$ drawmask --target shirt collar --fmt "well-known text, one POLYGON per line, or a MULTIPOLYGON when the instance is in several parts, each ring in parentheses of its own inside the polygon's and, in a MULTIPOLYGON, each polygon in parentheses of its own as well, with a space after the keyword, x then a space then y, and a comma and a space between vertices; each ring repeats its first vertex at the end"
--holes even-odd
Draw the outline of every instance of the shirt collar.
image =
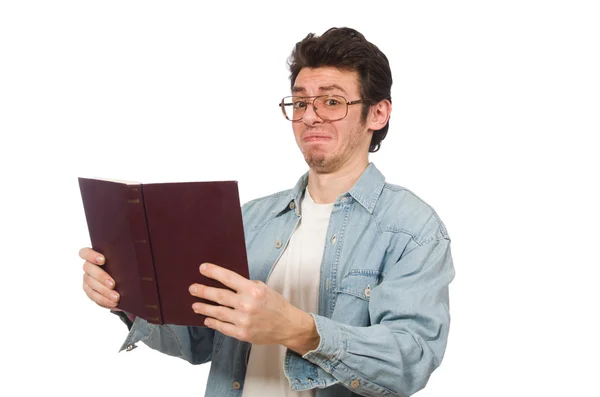
MULTIPOLYGON (((369 164, 352 188, 346 193, 340 196, 350 195, 370 213, 372 213, 385 184, 385 177, 376 167, 373 162, 369 164)), ((283 211, 289 208, 294 208, 297 214, 300 201, 308 182, 308 172, 306 172, 297 182, 294 188, 291 190, 287 199, 282 205, 280 210, 283 211), (290 206, 293 201, 294 205, 291 207, 290 206)))
POLYGON ((369 163, 368 166, 355 184, 349 191, 348 193, 370 213, 372 214, 378 199, 380 196, 385 184, 385 176, 377 169, 373 163, 369 163))

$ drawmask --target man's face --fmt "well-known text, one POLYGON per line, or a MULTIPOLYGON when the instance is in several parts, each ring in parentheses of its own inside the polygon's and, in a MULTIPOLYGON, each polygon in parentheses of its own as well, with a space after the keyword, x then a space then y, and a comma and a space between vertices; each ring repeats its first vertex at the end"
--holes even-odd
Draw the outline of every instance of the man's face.
MULTIPOLYGON (((296 141, 309 167, 319 172, 325 173, 334 172, 358 156, 368 156, 368 150, 372 134, 368 130, 367 125, 361 121, 362 104, 348 105, 348 114, 344 119, 331 122, 322 120, 315 112, 312 104, 307 107, 302 120, 292 123, 296 141)), ((343 96, 348 102, 360 99, 358 80, 358 73, 349 71, 342 71, 332 67, 321 67, 319 68, 303 68, 297 76, 293 90, 292 95, 309 97, 326 94, 343 96)))

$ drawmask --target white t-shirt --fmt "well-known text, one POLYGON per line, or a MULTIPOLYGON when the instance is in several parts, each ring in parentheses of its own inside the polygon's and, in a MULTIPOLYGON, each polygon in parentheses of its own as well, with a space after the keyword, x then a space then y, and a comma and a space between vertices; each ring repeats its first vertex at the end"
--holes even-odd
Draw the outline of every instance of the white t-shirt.
MULTIPOLYGON (((293 305, 309 313, 318 313, 318 303, 320 276, 320 269, 328 226, 333 204, 316 204, 311 197, 307 188, 301 203, 301 219, 285 250, 273 269, 267 281, 267 285, 278 292, 293 305)), ((290 382, 285 375, 283 369, 286 347, 279 345, 252 345, 247 370, 242 397, 314 397, 314 389, 301 392, 293 392, 290 386, 290 382)))

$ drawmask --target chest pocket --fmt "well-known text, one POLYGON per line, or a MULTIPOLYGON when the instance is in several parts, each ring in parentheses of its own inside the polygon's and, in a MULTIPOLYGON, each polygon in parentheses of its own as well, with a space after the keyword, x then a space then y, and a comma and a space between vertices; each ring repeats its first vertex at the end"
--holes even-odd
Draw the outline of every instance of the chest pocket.
POLYGON ((370 325, 370 321, 368 308, 372 290, 379 284, 382 278, 381 272, 370 269, 353 269, 344 276, 340 282, 335 292, 337 293, 334 315, 342 322, 350 325, 361 326, 366 326, 370 325))

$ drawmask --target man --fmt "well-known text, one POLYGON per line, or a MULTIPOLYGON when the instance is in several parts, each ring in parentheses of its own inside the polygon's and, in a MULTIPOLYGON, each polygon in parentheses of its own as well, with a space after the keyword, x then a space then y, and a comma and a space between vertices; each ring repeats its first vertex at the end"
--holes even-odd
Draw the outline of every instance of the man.
MULTIPOLYGON (((246 203, 242 209, 251 280, 213 264, 202 264, 199 270, 206 276, 217 279, 234 291, 191 284, 190 294, 215 302, 217 306, 196 303, 189 309, 207 316, 206 327, 156 326, 136 317, 122 349, 130 350, 140 340, 152 348, 197 364, 212 361, 206 396, 408 396, 423 388, 444 355, 449 327, 448 286, 454 276, 449 236, 434 210, 407 189, 386 183, 382 174, 369 162, 368 153, 377 151, 388 130, 391 110, 391 72, 386 56, 358 32, 348 28, 331 28, 320 37, 310 34, 296 45, 289 60, 292 94, 279 103, 285 117, 291 121, 295 139, 310 169, 292 189, 246 203)), ((105 258, 87 247, 79 252, 84 262, 84 289, 89 298, 105 308, 116 309, 118 300, 111 277, 101 269, 105 258)), ((132 318, 120 313, 125 322, 132 318)))

